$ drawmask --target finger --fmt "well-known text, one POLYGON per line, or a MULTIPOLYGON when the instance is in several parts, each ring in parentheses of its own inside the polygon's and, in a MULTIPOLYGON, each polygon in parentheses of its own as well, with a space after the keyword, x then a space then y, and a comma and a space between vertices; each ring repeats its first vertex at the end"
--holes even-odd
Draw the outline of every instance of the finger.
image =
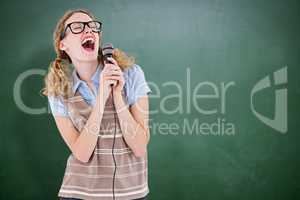
POLYGON ((119 76, 107 76, 107 80, 116 80, 123 81, 123 77, 119 76))
POLYGON ((114 68, 114 64, 109 63, 105 64, 104 70, 105 68, 106 70, 109 69, 114 68))
POLYGON ((119 74, 118 71, 110 70, 105 70, 107 71, 103 71, 103 75, 104 77, 112 75, 118 75, 119 74))
POLYGON ((116 63, 112 61, 108 60, 109 61, 105 61, 104 66, 115 65, 116 65, 116 63))
POLYGON ((108 80, 107 84, 109 85, 114 84, 116 84, 116 80, 108 80))
POLYGON ((109 76, 123 76, 123 74, 121 72, 117 71, 110 71, 108 72, 107 72, 103 75, 107 78, 109 76))
POLYGON ((106 73, 109 75, 116 75, 123 76, 123 72, 120 70, 111 70, 106 73))
POLYGON ((112 77, 116 78, 121 77, 120 75, 116 74, 112 74, 110 75, 109 75, 105 78, 108 79, 110 78, 108 77, 112 77))
POLYGON ((119 71, 110 71, 109 74, 114 75, 123 76, 123 73, 119 71))
POLYGON ((121 69, 117 66, 116 66, 113 64, 107 64, 104 70, 107 71, 121 71, 121 69))
POLYGON ((118 66, 118 65, 117 61, 113 58, 112 57, 108 57, 107 60, 108 60, 113 63, 113 64, 118 66))
POLYGON ((122 71, 117 67, 110 67, 112 68, 108 69, 108 71, 115 72, 115 71, 120 72, 122 71))

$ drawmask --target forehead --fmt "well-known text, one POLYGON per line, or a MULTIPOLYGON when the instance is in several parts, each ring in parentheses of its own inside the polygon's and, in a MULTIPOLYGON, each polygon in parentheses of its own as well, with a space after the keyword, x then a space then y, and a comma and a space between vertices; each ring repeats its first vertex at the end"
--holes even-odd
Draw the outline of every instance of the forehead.
POLYGON ((93 19, 86 14, 84 13, 74 13, 71 17, 66 20, 65 24, 68 24, 72 22, 79 21, 85 22, 90 21, 93 19))

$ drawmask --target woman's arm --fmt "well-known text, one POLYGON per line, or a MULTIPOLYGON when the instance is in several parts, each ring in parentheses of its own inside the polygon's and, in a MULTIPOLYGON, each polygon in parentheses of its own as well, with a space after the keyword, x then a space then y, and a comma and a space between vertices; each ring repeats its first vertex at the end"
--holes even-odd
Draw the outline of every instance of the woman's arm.
POLYGON ((92 154, 96 145, 99 132, 104 111, 105 104, 108 97, 111 91, 110 84, 117 80, 117 77, 114 76, 116 67, 111 65, 107 66, 106 65, 100 75, 98 94, 96 98, 96 102, 86 123, 80 135, 75 128, 72 122, 69 118, 65 117, 55 117, 55 120, 60 133, 75 157, 79 160, 83 162, 88 162, 90 157, 92 154))
POLYGON ((58 117, 60 116, 55 117, 55 121, 61 135, 75 157, 82 162, 88 162, 91 155, 96 145, 104 110, 104 102, 103 95, 97 95, 95 105, 92 110, 90 116, 87 121, 81 133, 76 130, 71 120, 67 117, 58 117))
POLYGON ((149 105, 148 100, 148 96, 143 96, 139 98, 135 104, 128 109, 120 93, 114 95, 114 101, 116 108, 120 125, 124 138, 126 142, 133 152, 136 157, 144 157, 147 149, 147 145, 149 141, 150 137, 148 125, 149 105))

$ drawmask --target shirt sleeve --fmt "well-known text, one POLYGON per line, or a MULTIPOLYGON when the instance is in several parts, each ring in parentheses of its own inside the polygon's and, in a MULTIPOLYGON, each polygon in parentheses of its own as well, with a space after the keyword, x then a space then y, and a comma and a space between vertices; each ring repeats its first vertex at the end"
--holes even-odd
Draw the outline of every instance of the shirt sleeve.
POLYGON ((61 97, 48 96, 48 100, 53 117, 54 116, 59 116, 68 117, 68 111, 61 98, 61 97))
POLYGON ((150 94, 152 91, 146 81, 144 73, 140 66, 135 64, 133 68, 133 73, 131 73, 130 90, 130 95, 128 99, 128 103, 130 107, 131 106, 135 103, 137 102, 138 98, 146 95, 150 94))

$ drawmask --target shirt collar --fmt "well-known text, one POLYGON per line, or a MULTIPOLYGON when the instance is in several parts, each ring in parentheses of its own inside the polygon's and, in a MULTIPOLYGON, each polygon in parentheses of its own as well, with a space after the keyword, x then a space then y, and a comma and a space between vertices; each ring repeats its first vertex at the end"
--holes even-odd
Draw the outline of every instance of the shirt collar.
MULTIPOLYGON (((85 81, 81 80, 78 75, 76 70, 75 67, 72 73, 73 81, 73 87, 72 89, 74 95, 76 91, 82 83, 86 82, 85 81)), ((91 79, 94 85, 98 85, 99 83, 99 75, 102 70, 101 65, 100 63, 99 65, 98 65, 96 70, 92 76, 92 78, 91 79)))

